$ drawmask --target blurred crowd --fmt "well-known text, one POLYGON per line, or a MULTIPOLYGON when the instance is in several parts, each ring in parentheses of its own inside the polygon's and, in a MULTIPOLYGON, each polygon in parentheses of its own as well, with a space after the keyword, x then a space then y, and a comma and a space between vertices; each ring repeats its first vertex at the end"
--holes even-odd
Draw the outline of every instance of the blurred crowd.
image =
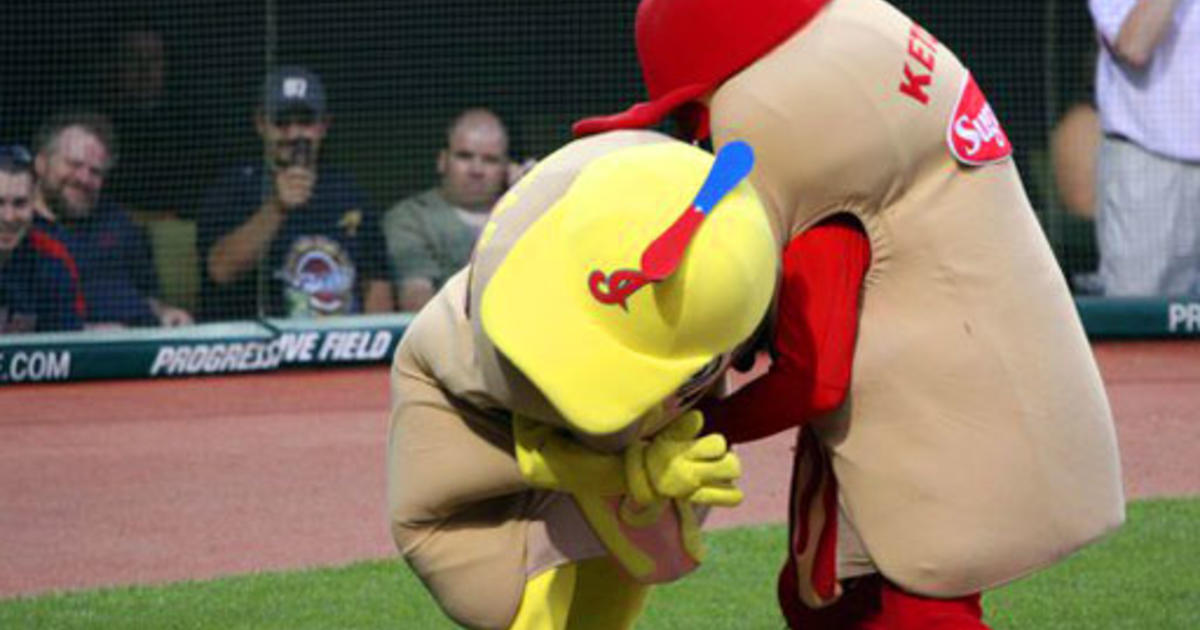
MULTIPOLYGON (((337 129, 323 78, 301 65, 277 65, 262 79, 244 119, 248 148, 257 132, 258 156, 238 163, 218 163, 228 151, 204 149, 213 133, 193 117, 195 95, 181 96, 171 89, 168 43, 157 28, 137 26, 114 31, 99 74, 100 89, 70 100, 84 105, 48 113, 34 137, 0 141, 0 333, 143 326, 181 326, 199 322, 419 310, 457 269, 465 265, 494 204, 535 163, 511 158, 506 122, 486 105, 446 112, 442 146, 429 160, 432 182, 410 196, 374 204, 347 169, 327 160, 322 146, 337 129)), ((1049 175, 1060 215, 1082 232, 1087 252, 1065 252, 1064 259, 1088 259, 1082 268, 1063 265, 1075 293, 1114 296, 1192 296, 1200 294, 1200 105, 1194 94, 1200 77, 1200 0, 1091 0, 1088 5, 1095 35, 1086 70, 1086 93, 1070 98, 1049 135, 1046 163, 1033 165, 1049 175)))
POLYGON ((263 78, 250 118, 262 148, 259 158, 220 166, 220 174, 206 183, 182 147, 197 146, 187 137, 197 133, 165 88, 166 60, 162 36, 153 29, 132 29, 117 36, 101 99, 51 116, 29 142, 3 145, 0 155, 0 332, 38 332, 142 326, 183 326, 206 321, 320 316, 419 310, 453 272, 465 265, 495 202, 534 163, 511 161, 507 125, 486 106, 448 113, 443 145, 432 161, 439 178, 429 188, 384 208, 374 207, 349 172, 323 159, 322 146, 334 127, 324 81, 307 67, 278 65, 263 78))

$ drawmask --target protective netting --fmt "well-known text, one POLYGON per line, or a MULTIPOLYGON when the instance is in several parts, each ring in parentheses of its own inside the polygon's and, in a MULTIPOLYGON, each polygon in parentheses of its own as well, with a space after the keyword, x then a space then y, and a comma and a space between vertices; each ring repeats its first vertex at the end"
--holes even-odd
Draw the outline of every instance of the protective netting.
MULTIPOLYGON (((397 278, 389 269, 387 240, 359 235, 380 232, 380 216, 401 200, 438 184, 438 152, 445 147, 447 123, 465 107, 487 106, 506 123, 514 160, 545 155, 568 140, 570 123, 581 116, 615 111, 644 96, 632 40, 636 0, 605 2, 428 0, 332 2, 181 1, 175 2, 16 3, 5 8, 0 76, 0 140, 44 152, 57 147, 38 146, 36 134, 56 113, 90 111, 106 114, 113 124, 115 161, 103 176, 96 208, 116 207, 132 218, 132 227, 116 220, 84 230, 69 219, 44 230, 88 251, 75 256, 87 303, 85 321, 97 324, 151 325, 180 322, 162 307, 177 306, 199 321, 399 308, 397 278), (237 249, 223 239, 249 221, 276 182, 263 164, 264 148, 255 116, 263 102, 263 80, 270 71, 298 65, 312 71, 323 86, 327 126, 320 148, 316 184, 338 185, 331 238, 308 239, 305 250, 269 244, 243 255, 241 266, 212 263, 214 248, 237 249), (367 286, 374 279, 391 288, 390 302, 373 302, 367 286), (246 286, 243 291, 210 291, 206 285, 232 278, 246 286)), ((1031 198, 1067 276, 1083 291, 1097 260, 1087 208, 1071 210, 1055 183, 1050 133, 1074 104, 1090 102, 1094 39, 1085 3, 1016 1, 997 3, 938 1, 896 3, 959 54, 975 74, 1009 132, 1031 198)), ((51 319, 17 321, 9 307, 0 323, 9 333, 49 328, 51 319)), ((72 188, 69 177, 56 193, 58 215, 68 211, 72 188)), ((278 89, 306 98, 311 87, 294 82, 278 89)), ((71 303, 61 291, 38 299, 71 303)))

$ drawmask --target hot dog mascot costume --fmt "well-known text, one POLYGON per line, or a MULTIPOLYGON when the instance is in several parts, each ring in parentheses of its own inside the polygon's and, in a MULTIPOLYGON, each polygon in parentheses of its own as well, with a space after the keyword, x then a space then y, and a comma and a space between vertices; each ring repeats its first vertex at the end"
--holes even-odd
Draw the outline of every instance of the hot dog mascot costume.
POLYGON ((653 131, 621 131, 572 142, 545 159, 497 204, 469 263, 413 320, 394 356, 388 466, 391 529, 400 552, 448 616, 468 628, 538 630, 631 628, 650 585, 675 579, 694 568, 703 555, 698 524, 706 508, 739 503, 739 464, 720 435, 697 437, 703 423, 698 413, 686 409, 722 375, 732 355, 763 321, 777 283, 777 253, 767 214, 745 175, 752 167, 753 149, 739 142, 716 156, 653 131))
POLYGON ((953 53, 916 23, 881 0, 642 0, 636 20, 636 40, 649 100, 616 115, 582 120, 574 126, 577 135, 653 125, 673 115, 691 138, 710 136, 717 149, 735 139, 753 144, 758 159, 750 178, 767 208, 784 258, 774 335, 777 359, 768 375, 726 400, 709 423, 737 443, 801 424, 793 480, 788 561, 780 576, 780 603, 792 627, 981 628, 979 593, 1055 562, 1121 525, 1124 506, 1114 427, 1101 379, 1066 284, 1023 190, 1007 136, 974 78, 953 53))

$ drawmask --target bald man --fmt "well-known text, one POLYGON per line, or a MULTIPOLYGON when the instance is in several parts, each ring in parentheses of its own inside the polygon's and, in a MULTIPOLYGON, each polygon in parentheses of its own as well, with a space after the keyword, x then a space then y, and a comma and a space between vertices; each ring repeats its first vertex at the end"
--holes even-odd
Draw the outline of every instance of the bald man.
POLYGON ((473 247, 494 203, 527 168, 511 163, 508 153, 508 135, 505 125, 495 113, 483 108, 471 108, 458 113, 446 128, 446 145, 439 151, 436 162, 441 181, 438 186, 398 202, 384 215, 383 224, 401 311, 417 311, 426 303, 451 275, 466 265, 473 247))

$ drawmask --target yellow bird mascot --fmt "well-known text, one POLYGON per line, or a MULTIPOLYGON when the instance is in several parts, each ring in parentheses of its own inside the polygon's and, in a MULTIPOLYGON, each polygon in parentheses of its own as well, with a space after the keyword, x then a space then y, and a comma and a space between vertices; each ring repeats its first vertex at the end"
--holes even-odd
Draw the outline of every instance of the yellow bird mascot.
POLYGON ((754 164, 752 148, 733 142, 716 156, 652 131, 619 131, 572 142, 545 159, 499 202, 483 231, 470 264, 450 280, 412 322, 394 357, 388 461, 390 528, 401 554, 449 618, 469 628, 537 630, 630 628, 640 612, 650 585, 675 580, 695 568, 703 554, 698 524, 709 507, 737 505, 740 464, 719 434, 700 437, 702 418, 689 407, 715 384, 764 319, 778 280, 776 243, 764 209, 745 177, 754 164))

